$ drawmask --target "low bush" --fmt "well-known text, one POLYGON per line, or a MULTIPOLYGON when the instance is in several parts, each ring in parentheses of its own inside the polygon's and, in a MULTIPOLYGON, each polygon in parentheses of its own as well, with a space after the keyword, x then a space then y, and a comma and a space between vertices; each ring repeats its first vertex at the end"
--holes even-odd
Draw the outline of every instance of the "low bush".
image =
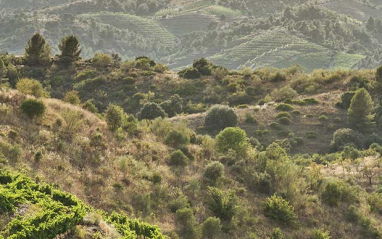
POLYGON ((178 166, 183 167, 188 165, 189 160, 187 156, 180 150, 175 150, 169 155, 168 160, 167 159, 169 165, 174 166, 178 166))
POLYGON ((235 127, 238 123, 238 117, 234 110, 231 108, 227 106, 219 105, 215 105, 208 111, 205 120, 205 127, 210 129, 221 130, 227 127, 235 127))
POLYGON ((43 116, 46 109, 46 107, 44 103, 42 101, 34 99, 27 99, 23 101, 20 106, 21 111, 27 115, 28 117, 33 118, 39 117, 43 116))
POLYGON ((334 151, 339 151, 343 150, 345 146, 351 146, 357 148, 361 148, 363 143, 362 141, 363 141, 360 134, 355 131, 351 129, 345 128, 341 128, 343 129, 339 129, 333 134, 333 138, 331 142, 331 149, 334 151))
POLYGON ((283 103, 283 104, 278 105, 276 108, 276 110, 281 111, 293 111, 294 109, 294 107, 292 105, 283 103))
POLYGON ((166 114, 165 112, 158 104, 150 102, 151 103, 146 103, 142 108, 138 115, 138 119, 141 120, 145 119, 152 120, 160 117, 161 118, 165 118, 166 114))
POLYGON ((277 119, 278 123, 285 125, 290 125, 291 123, 291 122, 290 118, 286 117, 282 117, 277 119))
POLYGON ((212 186, 216 185, 217 181, 224 176, 224 165, 221 163, 216 161, 207 165, 203 174, 204 179, 208 182, 207 183, 212 185, 212 186))
POLYGON ((294 212, 294 207, 290 205, 290 203, 284 199, 278 196, 274 195, 266 199, 264 207, 264 212, 266 216, 273 219, 288 225, 292 225, 296 223, 297 221, 297 217, 295 213, 294 212))
POLYGON ((277 114, 276 117, 277 119, 282 118, 291 118, 291 114, 287 112, 281 112, 277 114))
POLYGON ((189 144, 190 142, 190 137, 183 132, 176 130, 172 130, 166 135, 165 140, 165 144, 166 144, 172 147, 176 148, 180 146, 189 144))
POLYGON ((321 193, 321 198, 324 203, 332 207, 334 207, 338 206, 340 202, 348 203, 352 203, 356 201, 357 199, 356 193, 354 191, 348 183, 338 180, 331 180, 324 185, 322 190, 321 193))

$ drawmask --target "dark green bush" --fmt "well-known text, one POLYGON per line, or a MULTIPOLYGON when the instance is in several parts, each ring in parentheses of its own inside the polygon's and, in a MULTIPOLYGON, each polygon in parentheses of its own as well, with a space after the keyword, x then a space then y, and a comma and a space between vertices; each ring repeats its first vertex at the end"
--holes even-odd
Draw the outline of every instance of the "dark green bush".
POLYGON ((158 104, 150 102, 151 103, 146 103, 141 110, 138 115, 138 119, 141 120, 145 119, 152 120, 159 117, 164 118, 166 115, 165 111, 161 108, 158 104))
POLYGON ((31 118, 39 117, 43 116, 44 112, 45 112, 46 108, 45 104, 40 100, 32 99, 27 99, 23 101, 20 106, 21 111, 31 118))
POLYGON ((277 114, 276 117, 277 119, 282 118, 291 118, 291 117, 290 113, 286 112, 281 112, 277 114))
POLYGON ((186 79, 197 79, 201 77, 203 75, 198 71, 199 70, 193 67, 188 67, 190 68, 187 68, 183 70, 178 73, 179 75, 180 76, 186 79))
POLYGON ((306 137, 309 139, 316 139, 317 137, 317 133, 312 131, 310 131, 306 133, 306 137))
POLYGON ((282 117, 277 119, 278 123, 285 125, 290 125, 291 123, 291 122, 290 118, 286 117, 282 117))
POLYGON ((351 146, 357 148, 361 148, 363 143, 361 142, 363 141, 360 134, 355 131, 351 129, 345 128, 341 128, 343 129, 339 129, 333 134, 333 138, 331 144, 331 149, 335 151, 341 151, 346 146, 351 146))
POLYGON ((294 107, 292 105, 283 103, 283 104, 278 105, 276 108, 276 110, 283 111, 293 111, 294 109, 294 107))
POLYGON ((208 111, 205 120, 205 127, 211 129, 217 130, 221 130, 227 127, 235 127, 238 123, 238 117, 234 110, 231 108, 227 106, 219 105, 215 105, 208 111))
POLYGON ((210 184, 214 186, 217 182, 218 180, 224 176, 224 166, 222 163, 215 161, 207 165, 203 174, 204 179, 210 184))
POLYGON ((169 155, 168 160, 168 164, 172 166, 179 166, 183 167, 188 165, 189 160, 187 156, 180 150, 175 150, 169 155))
POLYGON ((251 113, 247 112, 245 116, 245 123, 250 124, 256 124, 258 123, 256 119, 251 113))
POLYGON ((190 142, 190 137, 184 133, 180 131, 176 130, 172 130, 166 135, 165 140, 165 144, 166 144, 172 147, 176 148, 180 146, 189 144, 190 142))
POLYGON ((338 206, 340 202, 348 203, 352 203, 356 201, 357 199, 356 193, 354 191, 346 182, 337 180, 333 180, 328 182, 324 185, 322 192, 321 190, 321 198, 324 203, 328 205, 333 207, 338 206))

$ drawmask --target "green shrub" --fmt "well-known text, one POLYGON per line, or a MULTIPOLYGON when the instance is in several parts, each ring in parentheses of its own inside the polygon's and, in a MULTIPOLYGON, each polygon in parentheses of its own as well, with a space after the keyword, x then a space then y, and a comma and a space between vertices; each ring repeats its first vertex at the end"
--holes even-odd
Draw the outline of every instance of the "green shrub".
POLYGON ((180 238, 189 239, 197 239, 197 232, 195 226, 195 217, 193 212, 192 209, 188 208, 183 208, 185 209, 180 209, 176 211, 175 221, 177 229, 177 233, 182 237, 180 238))
POLYGON ((278 123, 285 125, 290 125, 291 123, 291 122, 290 118, 286 117, 282 117, 277 119, 278 123))
POLYGON ((92 103, 93 102, 89 100, 85 102, 82 107, 86 110, 87 110, 92 113, 94 114, 98 112, 98 110, 96 106, 92 103))
POLYGON ((360 157, 360 153, 359 153, 358 149, 355 148, 351 146, 345 146, 341 154, 343 159, 350 159, 354 160, 360 157))
POLYGON ((190 137, 184 133, 180 131, 176 130, 172 130, 166 135, 165 140, 165 144, 170 146, 176 148, 180 146, 189 144, 190 142, 190 137))
POLYGON ((295 213, 294 212, 294 207, 289 204, 289 202, 282 198, 275 195, 272 196, 266 199, 264 208, 264 212, 266 216, 275 220, 279 221, 288 225, 292 225, 296 223, 297 219, 297 217, 295 213))
POLYGON ((291 118, 291 117, 290 113, 286 112, 281 112, 277 114, 276 117, 277 119, 282 118, 291 118))
POLYGON ((331 149, 335 151, 339 151, 344 149, 345 146, 351 146, 357 148, 361 148, 362 146, 362 140, 361 135, 354 131, 354 130, 346 128, 341 128, 343 129, 339 129, 333 134, 333 138, 331 142, 331 149))
POLYGON ((224 166, 222 163, 215 161, 207 165, 203 174, 204 179, 206 179, 207 183, 211 184, 212 185, 216 185, 217 181, 224 176, 224 166))
POLYGON ((27 99, 23 101, 20 106, 21 111, 31 118, 40 117, 44 115, 46 108, 45 104, 42 101, 34 99, 27 99))
POLYGON ((283 232, 282 232, 280 228, 276 228, 274 229, 273 229, 272 233, 269 239, 286 239, 286 237, 283 232))
POLYGON ((145 119, 152 120, 161 117, 161 118, 165 118, 166 114, 164 110, 156 103, 149 102, 151 103, 147 103, 143 106, 138 115, 138 119, 141 120, 145 119))
POLYGON ((222 228, 221 222, 219 218, 211 217, 209 217, 203 222, 201 226, 202 234, 203 238, 210 239, 219 239, 221 238, 222 228))
POLYGON ((310 131, 306 133, 306 137, 309 139, 316 139, 317 137, 317 133, 312 131, 310 131))
POLYGON ((229 127, 220 132, 216 137, 216 147, 218 152, 222 153, 226 153, 230 150, 231 150, 235 151, 238 155, 242 155, 246 154, 246 151, 248 147, 247 137, 246 136, 246 132, 243 130, 239 128, 235 127, 229 127))
POLYGON ((169 155, 167 162, 168 160, 168 164, 172 166, 179 166, 183 167, 188 165, 189 161, 188 157, 180 150, 179 149, 174 151, 169 155))
POLYGON ((78 105, 82 102, 81 101, 78 95, 79 92, 77 91, 68 91, 70 92, 66 92, 64 97, 63 100, 65 102, 67 102, 74 105, 78 105))
POLYGON ((302 114, 301 113, 301 112, 297 110, 294 110, 292 113, 292 114, 297 116, 302 114))
POLYGON ((47 96, 47 94, 39 81, 33 79, 23 78, 17 82, 16 87, 18 91, 24 94, 32 95, 36 97, 42 97, 47 96))
POLYGON ((330 236, 330 232, 321 230, 319 229, 315 229, 313 233, 313 239, 328 239, 332 238, 330 236))
POLYGON ((205 127, 210 129, 221 130, 227 127, 235 127, 238 123, 238 117, 234 110, 231 108, 227 106, 219 105, 215 105, 208 111, 206 116, 205 119, 205 127))
POLYGON ((231 191, 224 192, 221 190, 217 188, 212 187, 208 187, 208 191, 209 197, 206 202, 208 208, 213 214, 219 218, 224 221, 230 222, 237 212, 238 207, 237 204, 237 197, 234 191, 229 190, 231 191))
POLYGON ((292 105, 283 103, 283 104, 278 105, 276 108, 276 110, 283 111, 290 111, 294 110, 293 106, 292 105))
POLYGON ((195 68, 194 67, 190 67, 188 68, 187 68, 183 70, 178 73, 179 75, 180 76, 186 79, 197 79, 201 77, 202 76, 200 72, 195 68))
POLYGON ((128 76, 124 78, 123 79, 123 83, 127 85, 134 85, 136 83, 136 79, 132 78, 134 77, 128 76))
POLYGON ((245 123, 250 124, 256 124, 258 123, 256 119, 251 113, 247 112, 245 116, 245 123))
POLYGON ((332 207, 334 207, 338 206, 340 202, 351 203, 355 202, 357 199, 357 197, 355 193, 349 185, 345 182, 337 180, 333 180, 326 183, 321 192, 321 198, 324 203, 332 207))
POLYGON ((355 92, 354 91, 348 92, 350 91, 343 93, 341 96, 341 101, 337 103, 336 104, 337 107, 343 109, 347 110, 350 106, 351 101, 355 94, 355 92))
POLYGON ((282 127, 278 122, 273 122, 268 126, 271 128, 275 130, 279 130, 283 128, 282 127))
POLYGON ((382 215, 382 193, 374 192, 368 196, 367 200, 371 208, 371 211, 378 214, 382 215))
POLYGON ((321 115, 320 117, 319 115, 319 120, 323 122, 327 121, 328 119, 329 118, 325 115, 321 115))
POLYGON ((124 114, 123 109, 119 106, 111 104, 110 103, 105 113, 105 119, 110 130, 114 131, 120 127, 121 127, 124 119, 124 114))

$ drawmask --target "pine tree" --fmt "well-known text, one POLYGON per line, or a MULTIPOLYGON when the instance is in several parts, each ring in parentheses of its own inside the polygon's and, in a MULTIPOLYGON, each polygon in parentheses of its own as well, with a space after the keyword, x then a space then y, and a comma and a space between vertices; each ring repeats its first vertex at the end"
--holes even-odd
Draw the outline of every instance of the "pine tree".
POLYGON ((362 88, 362 89, 357 90, 353 98, 352 98, 350 106, 348 110, 348 122, 350 127, 361 132, 369 132, 373 125, 374 124, 373 119, 372 110, 373 112, 373 103, 372 99, 370 95, 366 89, 362 88))
POLYGON ((31 66, 45 66, 49 64, 51 56, 51 49, 49 45, 41 34, 37 33, 29 40, 25 49, 25 59, 26 65, 31 66))
POLYGON ((63 38, 59 46, 60 52, 61 50, 61 54, 59 57, 61 63, 67 65, 69 65, 78 60, 81 53, 81 49, 79 49, 79 41, 77 37, 73 35, 63 38))

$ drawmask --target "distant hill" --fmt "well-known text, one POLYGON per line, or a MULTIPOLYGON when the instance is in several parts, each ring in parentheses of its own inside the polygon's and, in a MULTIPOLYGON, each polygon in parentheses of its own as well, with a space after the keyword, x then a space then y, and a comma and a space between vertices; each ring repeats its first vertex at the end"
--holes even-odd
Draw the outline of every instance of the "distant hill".
POLYGON ((87 0, 69 1, 65 0, 45 1, 17 1, 1 0, 0 5, 0 52, 22 54, 27 40, 36 32, 42 32, 51 44, 54 52, 58 52, 57 46, 61 38, 70 34, 75 34, 80 38, 83 50, 82 57, 87 58, 100 51, 107 53, 117 53, 124 58, 147 55, 156 60, 165 63, 172 69, 180 69, 192 63, 193 59, 205 57, 213 62, 232 69, 239 69, 245 66, 254 69, 269 66, 281 68, 299 64, 307 71, 317 68, 358 68, 362 67, 373 68, 381 63, 381 31, 380 22, 381 4, 377 1, 336 0, 328 1, 281 1, 223 0, 219 1, 201 0, 184 1, 174 0, 138 1, 134 0, 124 1, 103 1, 87 0), (375 18, 376 23, 368 27, 369 17, 375 18))

